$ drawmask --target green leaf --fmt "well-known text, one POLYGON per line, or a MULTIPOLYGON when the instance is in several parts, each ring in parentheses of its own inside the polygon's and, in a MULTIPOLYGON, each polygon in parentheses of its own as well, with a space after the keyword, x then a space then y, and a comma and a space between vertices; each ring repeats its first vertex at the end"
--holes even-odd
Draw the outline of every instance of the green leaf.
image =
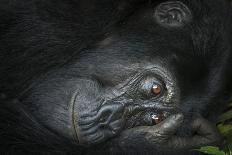
POLYGON ((223 151, 219 150, 219 148, 218 147, 210 146, 204 146, 206 147, 202 147, 199 149, 195 149, 198 151, 206 154, 215 155, 228 155, 223 151))
POLYGON ((224 124, 221 124, 217 125, 217 126, 219 130, 222 135, 226 136, 232 133, 232 125, 227 124, 229 125, 226 124, 222 125, 224 124))
POLYGON ((219 121, 221 122, 225 122, 224 121, 232 119, 232 110, 230 110, 224 113, 219 117, 219 121))

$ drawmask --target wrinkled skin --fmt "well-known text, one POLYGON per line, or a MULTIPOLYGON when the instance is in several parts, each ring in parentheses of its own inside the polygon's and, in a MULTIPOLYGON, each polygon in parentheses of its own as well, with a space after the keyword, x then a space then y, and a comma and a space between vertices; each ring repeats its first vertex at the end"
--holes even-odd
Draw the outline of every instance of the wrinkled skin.
POLYGON ((17 98, 16 102, 9 101, 4 98, 0 108, 1 128, 4 129, 0 133, 3 140, 0 148, 0 152, 19 153, 42 152, 47 153, 83 153, 90 154, 99 151, 99 153, 142 153, 147 152, 153 154, 191 154, 193 149, 206 145, 219 145, 224 143, 216 127, 216 119, 223 110, 231 91, 231 83, 232 73, 230 68, 232 60, 231 43, 231 8, 228 1, 216 0, 192 1, 188 0, 180 1, 116 1, 104 0, 101 4, 95 0, 65 2, 49 0, 45 1, 1 1, 0 7, 4 13, 0 14, 2 29, 6 30, 1 35, 0 51, 1 69, 1 92, 10 98, 17 98), (5 14, 11 17, 6 19, 5 14))

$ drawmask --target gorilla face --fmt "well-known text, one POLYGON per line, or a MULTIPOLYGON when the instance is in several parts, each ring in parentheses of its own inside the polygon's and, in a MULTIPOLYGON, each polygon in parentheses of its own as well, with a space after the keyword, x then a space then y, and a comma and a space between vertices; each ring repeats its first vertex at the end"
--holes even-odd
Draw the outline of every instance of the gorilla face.
POLYGON ((217 116, 224 107, 222 105, 226 99, 226 94, 230 87, 229 79, 231 75, 230 66, 231 61, 230 36, 231 16, 231 12, 224 1, 212 1, 171 1, 146 3, 134 9, 121 20, 106 28, 104 37, 89 48, 84 49, 80 54, 73 56, 71 60, 60 68, 51 70, 37 77, 23 93, 21 99, 29 112, 44 126, 55 133, 75 142, 79 146, 94 146, 98 144, 104 144, 113 152, 121 151, 125 152, 142 151, 164 152, 185 150, 204 145, 218 144, 221 140, 214 123, 217 116))
MULTIPOLYGON (((74 103, 74 107, 77 119, 76 123, 79 129, 77 132, 80 142, 97 143, 105 140, 105 138, 113 136, 122 130, 132 128, 136 126, 152 126, 158 124, 163 119, 169 116, 176 106, 177 106, 179 97, 178 88, 175 90, 176 84, 173 80, 172 76, 160 66, 149 64, 144 65, 145 61, 141 64, 137 64, 138 68, 133 64, 129 68, 128 64, 126 68, 117 66, 113 67, 114 72, 118 68, 122 73, 123 78, 119 77, 115 74, 109 75, 117 78, 121 80, 126 79, 113 86, 100 86, 104 91, 103 95, 100 96, 100 106, 95 109, 82 108, 82 105, 78 105, 81 101, 78 95, 74 103), (93 134, 84 134, 87 132, 93 134), (122 72, 126 73, 124 76, 122 72)), ((112 81, 107 81, 114 85, 116 83, 112 81)), ((99 78, 103 80, 103 77, 99 78)))

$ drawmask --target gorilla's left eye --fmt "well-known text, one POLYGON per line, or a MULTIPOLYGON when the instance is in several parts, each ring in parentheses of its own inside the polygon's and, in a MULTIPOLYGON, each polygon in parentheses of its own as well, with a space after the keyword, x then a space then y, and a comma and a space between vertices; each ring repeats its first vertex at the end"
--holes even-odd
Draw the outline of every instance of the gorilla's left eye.
POLYGON ((160 80, 150 77, 148 78, 147 78, 144 80, 143 81, 141 85, 141 88, 144 95, 148 97, 157 97, 161 95, 162 95, 164 89, 164 85, 160 80))

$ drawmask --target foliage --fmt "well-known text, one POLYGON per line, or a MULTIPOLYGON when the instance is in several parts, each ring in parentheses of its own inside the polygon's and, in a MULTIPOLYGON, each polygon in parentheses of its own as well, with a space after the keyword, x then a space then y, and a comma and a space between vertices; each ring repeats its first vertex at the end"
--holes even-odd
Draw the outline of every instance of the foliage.
POLYGON ((199 148, 201 149, 197 149, 197 151, 207 154, 214 155, 228 155, 223 151, 219 150, 219 148, 218 147, 210 146, 206 146, 204 147, 199 148))

